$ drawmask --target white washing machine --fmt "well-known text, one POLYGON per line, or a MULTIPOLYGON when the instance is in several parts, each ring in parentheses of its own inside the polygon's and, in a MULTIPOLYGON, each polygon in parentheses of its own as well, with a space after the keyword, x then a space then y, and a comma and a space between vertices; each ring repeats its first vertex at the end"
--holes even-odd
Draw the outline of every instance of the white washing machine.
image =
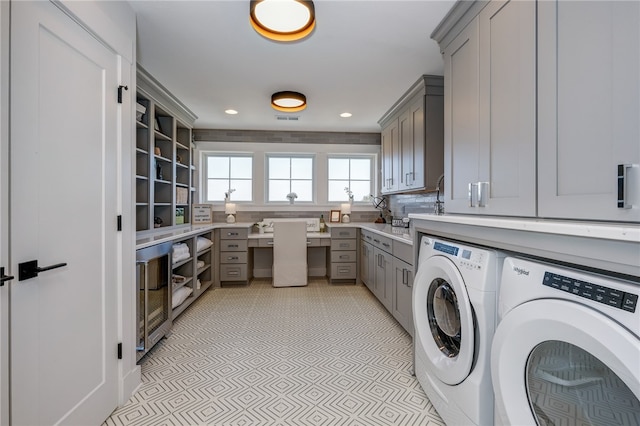
POLYGON ((511 425, 640 425, 640 310, 638 306, 640 280, 624 280, 570 268, 523 259, 509 257, 505 260, 499 296, 499 322, 492 346, 491 367, 496 403, 496 424, 511 425))
POLYGON ((414 281, 413 299, 415 374, 423 389, 447 425, 492 425, 494 420, 494 402, 490 372, 490 351, 497 320, 497 294, 504 253, 427 236, 423 236, 420 241, 418 269, 414 281))

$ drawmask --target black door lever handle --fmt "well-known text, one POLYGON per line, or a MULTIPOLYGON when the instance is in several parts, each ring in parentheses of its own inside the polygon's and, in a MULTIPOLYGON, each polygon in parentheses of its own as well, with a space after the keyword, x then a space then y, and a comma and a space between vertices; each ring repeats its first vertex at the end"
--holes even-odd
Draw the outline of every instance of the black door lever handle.
POLYGON ((51 265, 44 267, 38 267, 38 261, 36 260, 25 262, 19 264, 19 281, 21 281, 36 277, 41 272, 47 271, 58 268, 63 267, 67 265, 67 263, 60 263, 51 265))
POLYGON ((0 286, 3 286, 5 281, 9 281, 14 279, 14 276, 9 276, 5 275, 5 269, 4 267, 0 267, 0 286))

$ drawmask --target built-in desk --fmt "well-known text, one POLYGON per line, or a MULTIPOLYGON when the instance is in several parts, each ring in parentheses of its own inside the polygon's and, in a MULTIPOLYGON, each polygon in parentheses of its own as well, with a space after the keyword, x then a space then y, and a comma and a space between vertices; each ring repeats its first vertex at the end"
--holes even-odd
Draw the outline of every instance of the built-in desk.
MULTIPOLYGON (((273 233, 250 233, 247 238, 248 245, 249 257, 253 259, 252 272, 254 277, 272 277, 273 253, 272 249, 273 243, 273 233)), ((331 246, 331 237, 330 233, 311 232, 307 232, 307 260, 309 276, 323 276, 327 275, 327 248, 331 246)))

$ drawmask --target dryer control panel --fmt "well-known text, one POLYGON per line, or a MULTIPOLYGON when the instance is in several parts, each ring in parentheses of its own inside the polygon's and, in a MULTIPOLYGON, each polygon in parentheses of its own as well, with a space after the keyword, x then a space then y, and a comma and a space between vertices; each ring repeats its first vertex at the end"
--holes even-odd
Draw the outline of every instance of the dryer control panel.
POLYGON ((434 244, 433 249, 447 254, 456 258, 459 265, 471 269, 482 269, 484 264, 486 261, 483 251, 479 250, 475 251, 468 247, 461 247, 436 241, 434 244))
POLYGON ((545 272, 542 284, 556 289, 582 297, 613 307, 634 313, 636 309, 638 299, 638 295, 599 285, 549 272, 545 272))

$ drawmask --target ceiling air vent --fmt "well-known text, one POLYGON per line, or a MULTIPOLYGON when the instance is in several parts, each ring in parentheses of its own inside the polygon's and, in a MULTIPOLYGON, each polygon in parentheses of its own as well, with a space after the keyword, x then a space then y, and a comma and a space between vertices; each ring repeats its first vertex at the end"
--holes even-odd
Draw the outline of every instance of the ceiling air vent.
POLYGON ((276 119, 280 121, 297 121, 299 120, 299 116, 280 115, 276 115, 276 119))

